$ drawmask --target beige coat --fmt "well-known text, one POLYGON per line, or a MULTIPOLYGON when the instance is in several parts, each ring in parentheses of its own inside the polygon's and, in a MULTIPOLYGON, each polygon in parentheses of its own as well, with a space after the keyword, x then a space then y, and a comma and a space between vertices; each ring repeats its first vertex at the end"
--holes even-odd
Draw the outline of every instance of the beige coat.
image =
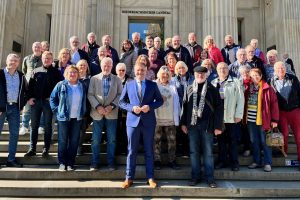
POLYGON ((119 100, 122 90, 122 83, 120 79, 116 76, 112 74, 110 74, 110 88, 108 94, 108 95, 105 99, 103 92, 103 74, 101 73, 97 75, 96 75, 91 78, 88 93, 88 101, 89 99, 91 105, 91 109, 90 116, 95 120, 101 120, 104 116, 98 113, 96 109, 97 106, 100 105, 105 107, 112 104, 116 106, 117 106, 117 107, 112 110, 113 111, 104 117, 107 119, 116 119, 118 118, 118 104, 119 100))

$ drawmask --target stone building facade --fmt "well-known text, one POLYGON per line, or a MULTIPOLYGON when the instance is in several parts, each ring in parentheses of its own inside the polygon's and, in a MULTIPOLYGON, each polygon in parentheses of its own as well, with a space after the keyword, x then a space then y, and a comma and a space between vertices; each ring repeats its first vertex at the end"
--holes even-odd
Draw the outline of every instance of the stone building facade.
POLYGON ((133 21, 158 21, 162 24, 161 28, 164 38, 171 37, 176 34, 181 35, 183 43, 187 41, 188 32, 197 32, 198 40, 202 45, 203 38, 210 33, 215 39, 218 47, 223 47, 224 35, 229 34, 234 36, 236 42, 244 46, 248 44, 252 38, 257 38, 261 49, 265 51, 269 48, 276 48, 281 56, 285 52, 289 53, 295 64, 297 74, 300 74, 300 0, 162 0, 63 0, 0 0, 0 64, 4 65, 7 54, 14 51, 18 53, 23 57, 31 52, 31 44, 35 41, 50 40, 51 50, 56 54, 62 47, 68 47, 68 40, 71 35, 78 35, 82 42, 86 42, 86 34, 92 31, 97 33, 99 43, 103 34, 112 34, 112 46, 119 50, 121 41, 128 38, 129 32, 129 24, 133 21))

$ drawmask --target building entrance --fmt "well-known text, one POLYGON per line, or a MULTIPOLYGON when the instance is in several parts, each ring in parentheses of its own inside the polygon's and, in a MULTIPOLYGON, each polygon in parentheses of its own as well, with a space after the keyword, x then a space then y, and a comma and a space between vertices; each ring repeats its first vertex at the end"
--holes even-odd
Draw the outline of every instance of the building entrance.
POLYGON ((139 32, 141 36, 141 40, 144 41, 146 36, 150 35, 154 37, 155 37, 159 36, 163 42, 164 38, 164 19, 129 19, 128 24, 128 38, 132 39, 131 38, 131 36, 133 32, 139 32))

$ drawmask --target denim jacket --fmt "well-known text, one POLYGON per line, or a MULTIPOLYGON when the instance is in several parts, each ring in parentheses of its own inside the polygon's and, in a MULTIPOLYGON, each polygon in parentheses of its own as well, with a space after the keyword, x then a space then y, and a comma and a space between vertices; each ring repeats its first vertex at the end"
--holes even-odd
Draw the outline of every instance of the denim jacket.
MULTIPOLYGON (((70 116, 72 99, 71 100, 72 95, 72 91, 70 86, 69 85, 67 80, 66 80, 59 82, 55 87, 51 94, 50 99, 50 105, 52 110, 56 115, 58 121, 68 121, 70 120, 70 116)), ((86 90, 82 83, 78 80, 78 85, 80 89, 81 93, 81 99, 77 115, 77 120, 81 120, 83 117, 86 111, 86 90)))

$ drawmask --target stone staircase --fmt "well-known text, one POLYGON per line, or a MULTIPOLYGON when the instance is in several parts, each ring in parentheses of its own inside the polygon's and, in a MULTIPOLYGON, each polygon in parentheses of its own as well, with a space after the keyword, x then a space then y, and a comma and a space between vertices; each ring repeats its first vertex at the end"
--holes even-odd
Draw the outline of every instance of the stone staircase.
MULTIPOLYGON (((286 166, 286 162, 292 160, 296 160, 296 147, 293 137, 289 137, 289 153, 287 158, 281 157, 273 157, 273 171, 269 173, 265 172, 261 169, 248 170, 247 165, 252 162, 252 157, 244 157, 240 156, 240 171, 234 172, 228 169, 215 170, 216 181, 219 187, 215 189, 207 188, 205 181, 194 187, 187 186, 187 182, 190 177, 190 160, 186 157, 177 157, 177 163, 181 166, 181 170, 172 170, 167 167, 155 171, 155 176, 160 186, 155 189, 150 189, 145 183, 145 175, 144 160, 142 152, 138 156, 137 161, 136 178, 134 187, 124 190, 120 187, 125 175, 126 155, 115 156, 118 167, 116 171, 109 171, 106 167, 106 153, 100 155, 103 166, 99 171, 93 172, 89 172, 89 166, 91 155, 90 144, 85 144, 84 148, 88 153, 76 158, 76 170, 72 172, 58 172, 57 157, 57 133, 55 132, 53 138, 53 142, 50 153, 50 157, 46 159, 41 157, 41 153, 43 144, 43 135, 39 135, 39 141, 37 147, 37 156, 30 158, 24 158, 24 153, 28 150, 29 142, 29 134, 24 135, 19 138, 17 158, 19 162, 24 164, 24 168, 8 168, 3 166, 0 169, 0 197, 28 197, 35 198, 39 197, 48 198, 79 198, 114 197, 119 198, 154 197, 173 198, 177 197, 202 199, 203 198, 268 198, 300 198, 300 173, 297 167, 286 166)), ((6 123, 0 137, 0 163, 4 164, 6 161, 9 137, 7 124, 6 123)), ((162 157, 164 162, 168 161, 165 153, 162 157)), ((102 144, 100 149, 105 150, 105 144, 102 144)), ((91 130, 86 134, 91 134, 91 130)))

